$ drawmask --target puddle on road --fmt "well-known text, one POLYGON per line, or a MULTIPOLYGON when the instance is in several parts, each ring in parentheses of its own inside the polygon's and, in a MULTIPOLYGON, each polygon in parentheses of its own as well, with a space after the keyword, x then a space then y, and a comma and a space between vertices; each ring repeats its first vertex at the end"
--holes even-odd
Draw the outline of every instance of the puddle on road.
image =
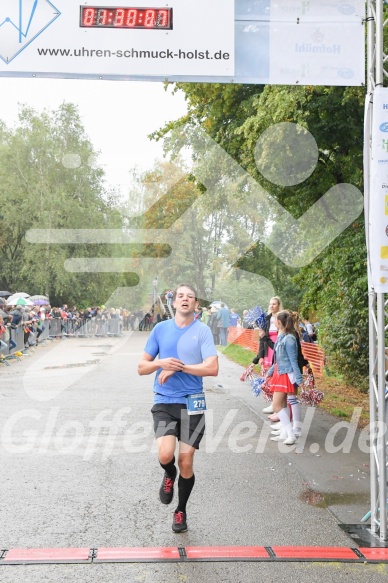
POLYGON ((64 369, 68 368, 85 367, 93 365, 98 363, 101 361, 98 359, 94 359, 96 360, 91 360, 87 361, 84 363, 71 363, 60 365, 59 365, 44 367, 46 370, 51 369, 64 369))
POLYGON ((306 490, 298 497, 309 505, 320 508, 327 508, 331 506, 340 505, 365 504, 370 503, 370 494, 366 493, 326 493, 310 490, 306 490))
POLYGON ((97 348, 108 349, 114 347, 114 345, 108 344, 110 345, 103 344, 105 345, 80 345, 80 347, 97 348))

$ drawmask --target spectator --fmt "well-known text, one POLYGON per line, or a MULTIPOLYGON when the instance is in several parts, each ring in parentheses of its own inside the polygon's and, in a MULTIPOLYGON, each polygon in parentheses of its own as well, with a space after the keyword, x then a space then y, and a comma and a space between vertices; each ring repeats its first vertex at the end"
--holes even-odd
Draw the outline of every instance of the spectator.
POLYGON ((297 333, 295 329, 292 315, 286 311, 281 311, 276 314, 275 321, 278 331, 278 336, 274 348, 275 358, 274 363, 269 370, 267 375, 271 380, 271 388, 273 392, 273 407, 280 419, 281 425, 280 433, 270 439, 273 441, 283 441, 284 444, 291 445, 295 443, 297 435, 294 431, 290 418, 287 402, 287 396, 292 396, 296 397, 298 386, 302 384, 303 380, 302 373, 298 361, 298 350, 297 333))
MULTIPOLYGON (((259 364, 266 369, 272 365, 273 361, 273 349, 278 336, 278 331, 276 323, 276 316, 282 309, 282 304, 280 298, 277 296, 270 298, 268 310, 266 317, 266 325, 264 330, 259 330, 260 339, 259 346, 259 350, 257 356, 251 361, 255 364, 259 364)), ((263 409, 263 412, 272 415, 275 413, 271 402, 270 404, 263 409)), ((269 419, 272 421, 280 421, 277 415, 269 419)))
POLYGON ((246 321, 246 317, 247 317, 249 312, 248 311, 246 308, 243 312, 242 327, 245 329, 253 329, 253 326, 246 321))
POLYGON ((16 328, 23 320, 23 313, 22 308, 21 306, 17 306, 9 313, 12 317, 11 328, 16 328))
POLYGON ((282 304, 280 298, 277 296, 270 298, 268 310, 266 317, 266 324, 265 329, 260 331, 260 337, 259 350, 257 356, 251 361, 255 364, 259 364, 267 368, 271 366, 273 361, 273 348, 278 336, 278 331, 276 325, 276 314, 282 310, 282 304))
POLYGON ((91 307, 89 307, 84 311, 83 315, 83 319, 86 320, 91 320, 92 318, 92 311, 91 307))
POLYGON ((301 336, 303 342, 312 343, 313 341, 304 324, 300 322, 301 336))
MULTIPOLYGON (((3 340, 3 335, 4 337, 6 333, 6 329, 4 325, 4 320, 2 315, 0 315, 0 350, 4 350, 8 349, 8 347, 7 343, 3 340)), ((4 354, 0 354, 0 358, 4 358, 4 354)))
POLYGON ((230 313, 230 326, 232 327, 236 327, 240 320, 240 316, 236 313, 234 308, 231 308, 230 313))
POLYGON ((4 340, 9 343, 9 349, 11 350, 16 347, 16 343, 12 336, 13 332, 12 322, 13 318, 10 309, 6 309, 6 316, 4 319, 4 323, 6 330, 4 337, 4 340))
POLYGON ((39 339, 45 328, 39 314, 33 310, 30 314, 31 323, 32 329, 32 331, 35 336, 35 342, 33 342, 37 344, 39 343, 39 339))
POLYGON ((174 294, 172 290, 170 290, 166 293, 165 297, 167 301, 167 306, 172 306, 173 296, 174 294))
POLYGON ((142 331, 150 330, 151 322, 151 312, 149 311, 147 311, 139 325, 139 330, 144 330, 142 331))
POLYGON ((198 305, 195 309, 194 314, 194 319, 199 320, 201 321, 202 317, 202 310, 198 305))
POLYGON ((122 318, 123 330, 129 331, 129 312, 125 307, 122 312, 122 318))
POLYGON ((221 302, 221 306, 219 311, 218 311, 216 316, 217 322, 217 326, 220 331, 220 344, 223 346, 227 346, 227 335, 228 329, 230 325, 230 312, 223 302, 221 302))
POLYGON ((215 345, 219 345, 219 329, 217 326, 217 310, 214 306, 210 308, 210 316, 208 322, 208 326, 210 327, 213 337, 215 345))
POLYGON ((12 321, 12 317, 10 314, 10 312, 12 308, 9 306, 4 306, 4 308, 2 310, 0 307, 0 314, 3 318, 4 322, 5 327, 6 326, 12 321))
POLYGON ((202 308, 202 316, 201 321, 206 325, 208 325, 208 323, 211 313, 210 308, 204 308, 206 307, 202 308))
POLYGON ((312 324, 310 322, 308 317, 307 317, 303 319, 303 323, 306 330, 309 336, 310 336, 311 342, 315 342, 317 338, 317 337, 312 324))

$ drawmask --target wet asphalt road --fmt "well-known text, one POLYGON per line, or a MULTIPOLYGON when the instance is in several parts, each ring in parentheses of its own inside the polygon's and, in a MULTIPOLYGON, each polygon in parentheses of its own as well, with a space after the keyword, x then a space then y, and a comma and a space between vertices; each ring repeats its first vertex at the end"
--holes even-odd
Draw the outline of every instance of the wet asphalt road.
MULTIPOLYGON (((195 459, 196 484, 188 505, 189 532, 177 536, 171 530, 173 504, 169 508, 159 503, 158 494, 162 473, 157 461, 153 438, 150 409, 152 405, 152 377, 139 377, 135 371, 148 333, 137 332, 118 338, 83 338, 55 341, 37 349, 31 356, 0 369, 2 499, 0 514, 0 548, 50 547, 75 547, 260 545, 357 546, 338 526, 340 522, 356 524, 369 508, 369 455, 358 448, 358 433, 352 437, 348 427, 332 427, 338 421, 315 410, 306 440, 284 452, 268 440, 269 430, 263 399, 252 395, 248 384, 238 381, 242 368, 220 355, 220 377, 205 380, 208 407, 206 436, 195 459), (349 453, 325 451, 338 447, 347 436, 352 444, 349 453)), ((189 564, 179 563, 0 566, 0 581, 4 583, 57 581, 66 582, 168 582, 201 583, 205 580, 229 583, 286 580, 290 582, 353 581, 387 581, 388 566, 338 563, 292 563, 213 562, 189 564)))

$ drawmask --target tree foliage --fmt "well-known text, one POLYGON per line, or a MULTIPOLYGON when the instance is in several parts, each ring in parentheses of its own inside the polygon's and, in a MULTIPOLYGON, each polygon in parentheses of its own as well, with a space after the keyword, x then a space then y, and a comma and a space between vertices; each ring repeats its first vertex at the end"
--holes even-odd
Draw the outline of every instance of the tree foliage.
POLYGON ((122 224, 121 214, 115 208, 113 199, 104 185, 104 173, 95 163, 96 153, 81 123, 76 107, 71 104, 63 104, 58 110, 39 114, 27 107, 22 107, 19 114, 19 121, 15 128, 10 129, 1 123, 0 130, 0 256, 1 267, 0 286, 11 291, 26 291, 32 294, 47 294, 54 303, 64 302, 103 303, 123 279, 111 274, 69 272, 64 267, 66 259, 74 257, 108 257, 118 251, 112 247, 97 244, 31 244, 26 239, 26 233, 31 229, 81 229, 120 228, 122 224))
POLYGON ((326 351, 328 368, 342 374, 362 390, 368 390, 368 312, 367 289, 367 264, 365 246, 365 235, 363 222, 359 220, 352 224, 314 263, 303 269, 295 279, 304 286, 305 290, 300 310, 305 314, 314 314, 320 319, 319 338, 326 351))
MULTIPOLYGON (((188 104, 188 114, 156 132, 153 138, 164 139, 165 149, 175 155, 183 145, 195 146, 196 128, 201 127, 215 140, 279 203, 295 218, 299 218, 334 185, 348 183, 362 190, 364 88, 351 87, 285 86, 247 86, 191 84, 176 84, 174 91, 183 90, 188 104), (276 157, 268 146, 257 151, 258 140, 267 129, 283 122, 296 124, 312 135, 316 142, 318 155, 316 165, 309 177, 291 186, 285 186, 282 181, 270 180, 264 176, 276 176, 276 157), (259 154, 259 167, 256 162, 259 154)), ((265 276, 273 285, 286 307, 296 308, 320 322, 320 341, 325 350, 331 369, 364 386, 367 373, 367 291, 365 235, 362 215, 310 263, 301 269, 288 267, 266 247, 266 241, 275 241, 281 236, 288 246, 298 245, 291 230, 284 240, 283 225, 275 222, 269 211, 263 218, 264 207, 258 206, 242 188, 234 194, 239 206, 253 202, 249 218, 253 224, 250 248, 245 248, 244 254, 233 252, 239 247, 235 229, 230 233, 228 253, 224 258, 231 265, 265 276), (257 230, 270 229, 269 238, 261 240, 257 230)), ((303 152, 291 152, 294 156, 302 158, 303 152)), ((315 228, 325 229, 325 220, 315 228)), ((236 222, 245 220, 240 216, 236 222)))
POLYGON ((129 219, 128 226, 145 229, 145 237, 149 229, 158 229, 157 233, 153 232, 155 246, 160 249, 159 259, 152 262, 139 259, 139 268, 147 264, 149 273, 157 276, 162 287, 170 287, 182 281, 189 281, 198 289, 199 298, 206 301, 221 296, 228 303, 240 309, 251 307, 258 302, 258 286, 261 295, 267 302, 273 291, 271 284, 264 278, 259 278, 231 267, 251 244, 251 235, 255 236, 256 226, 252 220, 252 209, 242 201, 235 198, 233 190, 224 184, 222 189, 208 192, 199 187, 190 172, 196 173, 196 162, 189 171, 181 161, 176 159, 168 162, 157 163, 153 169, 143 175, 140 182, 130 194, 131 200, 142 192, 144 198, 143 205, 147 210, 140 215, 129 219), (170 248, 170 253, 167 258, 162 252, 167 244, 170 248))

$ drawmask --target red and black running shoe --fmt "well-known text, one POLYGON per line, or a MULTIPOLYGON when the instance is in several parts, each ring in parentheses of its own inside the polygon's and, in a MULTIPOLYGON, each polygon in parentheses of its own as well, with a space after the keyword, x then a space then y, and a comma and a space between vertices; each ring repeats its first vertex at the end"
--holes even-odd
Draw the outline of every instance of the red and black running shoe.
POLYGON ((173 498, 174 492, 174 485, 175 479, 171 478, 165 473, 159 492, 160 501, 164 504, 170 504, 173 498))
POLYGON ((173 513, 175 514, 174 515, 172 527, 173 532, 177 533, 181 533, 187 531, 188 527, 187 526, 187 516, 185 512, 181 511, 177 511, 173 513))

